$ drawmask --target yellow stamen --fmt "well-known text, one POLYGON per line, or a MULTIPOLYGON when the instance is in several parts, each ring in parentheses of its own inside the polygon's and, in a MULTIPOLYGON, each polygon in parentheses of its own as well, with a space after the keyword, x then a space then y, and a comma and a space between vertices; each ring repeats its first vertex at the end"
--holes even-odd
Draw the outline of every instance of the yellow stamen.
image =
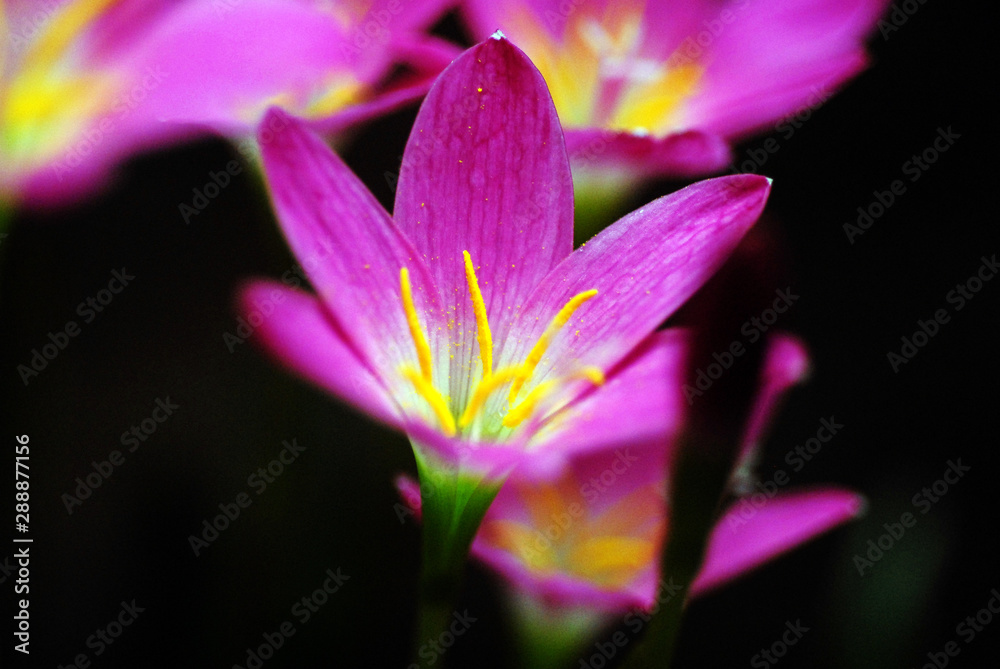
POLYGON ((561 328, 565 326, 574 313, 580 306, 599 293, 595 288, 576 295, 568 301, 556 315, 533 347, 522 365, 522 375, 513 383, 509 397, 509 402, 513 403, 524 384, 531 376, 554 337, 561 328))
POLYGON ((443 432, 450 437, 455 435, 456 427, 454 419, 443 396, 430 382, 426 377, 409 365, 404 365, 399 368, 400 373, 412 383, 416 391, 428 404, 434 412, 440 423, 443 432))
POLYGON ((498 369, 496 373, 484 378, 477 386, 465 410, 458 423, 459 428, 464 428, 469 425, 493 391, 506 383, 519 377, 522 369, 518 367, 506 367, 498 369))
POLYGON ((471 257, 468 251, 463 251, 466 277, 472 302, 477 325, 477 332, 483 369, 483 383, 492 375, 492 338, 487 316, 485 304, 478 283, 471 257))
POLYGON ((407 267, 403 267, 400 271, 401 291, 403 304, 409 328, 416 350, 422 377, 429 386, 432 382, 431 359, 431 353, 429 345, 420 324, 413 301, 411 284, 407 267))
POLYGON ((554 388, 571 380, 585 379, 598 386, 603 385, 605 378, 601 370, 592 366, 588 366, 567 377, 549 380, 541 383, 531 390, 523 401, 508 411, 503 420, 503 426, 510 428, 516 427, 528 417, 534 413, 539 403, 551 394, 554 388))

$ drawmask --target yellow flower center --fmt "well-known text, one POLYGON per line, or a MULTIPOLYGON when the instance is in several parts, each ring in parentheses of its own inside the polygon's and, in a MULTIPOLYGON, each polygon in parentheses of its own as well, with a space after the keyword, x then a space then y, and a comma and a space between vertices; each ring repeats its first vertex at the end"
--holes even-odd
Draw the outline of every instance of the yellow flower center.
POLYGON ((561 479, 546 485, 518 481, 509 483, 511 492, 519 497, 528 515, 526 520, 517 520, 510 516, 486 520, 480 534, 488 544, 517 556, 527 568, 541 577, 564 573, 603 588, 618 589, 631 584, 654 560, 663 524, 655 511, 664 507, 656 486, 638 488, 600 512, 581 495, 582 484, 574 475, 568 474, 561 479))
POLYGON ((601 127, 611 130, 653 134, 661 136, 685 128, 684 104, 696 91, 704 70, 703 66, 677 54, 664 61, 643 56, 641 52, 645 36, 642 23, 643 9, 632 0, 610 1, 601 17, 590 14, 582 6, 566 18, 561 40, 556 41, 530 10, 525 9, 514 17, 520 47, 527 53, 545 78, 564 128, 601 127))
POLYGON ((432 352, 415 308, 408 268, 404 267, 400 269, 401 300, 417 358, 417 365, 407 364, 401 365, 398 370, 433 412, 443 433, 453 436, 473 425, 488 400, 495 392, 509 384, 508 405, 502 420, 502 427, 512 429, 534 414, 547 398, 569 382, 584 379, 595 385, 604 384, 604 373, 596 367, 586 366, 566 376, 541 382, 533 388, 518 402, 518 398, 554 339, 569 321, 577 309, 598 293, 594 289, 582 292, 571 298, 555 316, 522 362, 493 369, 493 343, 484 300, 479 286, 471 256, 468 251, 463 251, 466 279, 474 311, 482 371, 482 376, 472 392, 464 409, 457 417, 451 411, 447 399, 434 385, 432 352))
POLYGON ((117 76, 109 72, 83 71, 73 66, 78 37, 116 0, 76 0, 59 9, 49 20, 21 57, 12 62, 3 62, 5 83, 0 89, 0 153, 7 162, 28 161, 39 163, 58 154, 72 139, 76 138, 102 113, 110 111, 114 104, 113 93, 118 82, 117 76))

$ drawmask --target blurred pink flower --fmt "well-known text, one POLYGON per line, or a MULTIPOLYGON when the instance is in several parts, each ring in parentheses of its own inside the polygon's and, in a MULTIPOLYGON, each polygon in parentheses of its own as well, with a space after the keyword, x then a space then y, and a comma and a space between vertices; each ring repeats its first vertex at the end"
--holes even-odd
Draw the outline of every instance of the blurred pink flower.
POLYGON ((416 0, 403 6, 400 0, 357 2, 342 0, 182 0, 13 0, 0 6, 0 203, 50 207, 77 198, 104 184, 115 165, 131 154, 209 130, 232 135, 252 132, 267 107, 278 104, 301 116, 315 120, 319 129, 330 133, 424 94, 433 76, 450 61, 451 50, 419 33, 442 10, 442 0, 416 0), (385 91, 381 82, 400 58, 416 62, 427 71, 401 87, 385 91))
MULTIPOLYGON (((633 607, 648 611, 654 604, 660 579, 660 553, 664 540, 669 541, 664 496, 670 483, 670 438, 659 443, 642 439, 607 441, 601 450, 590 450, 557 460, 527 460, 507 480, 485 517, 472 546, 472 554, 503 575, 517 591, 556 609, 581 608, 619 614, 633 607)), ((776 481, 746 490, 747 496, 731 504, 718 521, 712 533, 701 570, 689 593, 694 597, 731 580, 857 515, 863 506, 860 495, 838 488, 819 488, 806 491, 781 492, 776 481)), ((784 391, 801 378, 805 371, 805 352, 794 338, 778 335, 770 344, 755 408, 744 441, 744 458, 755 448, 784 391)), ((683 332, 667 331, 657 334, 659 383, 642 388, 638 410, 628 413, 628 420, 650 411, 671 417, 681 414, 685 345, 683 332)), ((417 483, 404 477, 397 482, 408 504, 419 510, 420 498, 417 483)), ((598 415, 590 421, 599 424, 601 410, 595 405, 598 415)))
POLYGON ((584 168, 598 180, 608 180, 610 167, 622 179, 650 176, 700 176, 720 170, 730 163, 730 142, 778 123, 782 118, 819 104, 868 64, 863 42, 888 3, 884 0, 474 0, 464 0, 464 14, 477 40, 500 28, 528 54, 547 80, 564 128, 575 174, 584 168))
POLYGON ((243 290, 243 312, 250 316, 266 301, 275 309, 257 328, 263 344, 286 365, 370 415, 407 433, 414 445, 448 463, 500 480, 526 455, 543 460, 641 438, 662 442, 677 413, 634 410, 657 398, 666 340, 650 334, 720 266, 761 212, 770 189, 767 178, 743 175, 701 182, 630 213, 577 251, 572 250, 573 190, 560 125, 541 76, 521 51, 499 35, 467 51, 442 74, 422 105, 404 154, 392 218, 334 153, 299 123, 273 111, 265 122, 279 118, 286 127, 262 147, 264 168, 280 223, 318 296, 262 280, 243 290))

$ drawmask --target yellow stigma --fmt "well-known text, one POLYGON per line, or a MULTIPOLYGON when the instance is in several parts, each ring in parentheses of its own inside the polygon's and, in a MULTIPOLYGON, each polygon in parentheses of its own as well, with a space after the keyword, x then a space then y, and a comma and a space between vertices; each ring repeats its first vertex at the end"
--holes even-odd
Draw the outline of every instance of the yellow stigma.
POLYGON ((412 294, 412 289, 407 268, 403 267, 400 271, 401 291, 404 309, 411 336, 416 349, 421 375, 428 385, 432 384, 431 353, 429 345, 420 324, 414 305, 412 294))
POLYGON ((603 372, 596 367, 588 366, 567 377, 545 381, 536 386, 526 397, 523 401, 509 410, 503 420, 503 426, 510 428, 514 428, 535 412, 539 403, 551 394, 555 388, 573 380, 585 379, 598 386, 603 385, 605 378, 603 372))
POLYGON ((492 338, 487 316, 485 304, 478 283, 471 257, 468 251, 463 251, 466 277, 473 306, 477 327, 477 333, 483 369, 483 383, 492 375, 492 338))
POLYGON ((431 382, 415 369, 408 365, 402 365, 399 370, 413 385, 418 394, 427 402, 437 417, 446 436, 454 436, 456 432, 455 421, 444 398, 431 382))
POLYGON ((511 388, 509 399, 510 404, 515 401, 520 390, 530 377, 553 339, 560 329, 565 326, 574 313, 579 307, 598 293, 595 288, 576 295, 567 302, 552 320, 529 353, 522 366, 522 374, 514 382, 511 388))

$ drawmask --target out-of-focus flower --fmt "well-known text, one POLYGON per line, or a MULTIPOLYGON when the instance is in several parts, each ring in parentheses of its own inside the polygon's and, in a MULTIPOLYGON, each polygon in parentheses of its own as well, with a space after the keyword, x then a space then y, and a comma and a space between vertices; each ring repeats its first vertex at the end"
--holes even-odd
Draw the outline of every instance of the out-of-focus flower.
POLYGON ((393 218, 388 215, 336 155, 298 123, 273 112, 287 127, 262 148, 264 167, 277 213, 290 245, 307 270, 317 296, 270 282, 255 282, 243 292, 243 308, 248 317, 267 301, 274 310, 257 328, 262 343, 284 363, 369 414, 406 432, 417 453, 499 482, 526 454, 551 464, 569 452, 602 448, 615 441, 664 440, 677 413, 634 410, 658 397, 665 341, 649 335, 716 270, 758 216, 769 192, 769 181, 746 174, 701 182, 636 210, 576 251, 572 249, 572 184, 559 123, 542 78, 524 55, 499 34, 462 55, 440 77, 421 108, 404 155, 393 218))
POLYGON ((696 176, 718 171, 730 162, 729 142, 778 123, 783 118, 819 104, 867 64, 863 41, 886 6, 883 0, 545 0, 465 0, 465 16, 476 38, 500 28, 524 49, 546 78, 564 127, 575 174, 597 182, 625 182, 648 176, 696 176))
POLYGON ((419 0, 404 7, 399 1, 353 2, 338 0, 185 0, 12 0, 0 8, 0 203, 51 206, 83 195, 105 182, 115 164, 133 153, 209 130, 233 135, 252 131, 267 107, 278 104, 303 117, 313 119, 319 129, 330 133, 421 95, 450 58, 448 49, 418 33, 443 8, 441 0, 419 0), (416 61, 430 71, 390 91, 382 82, 399 59, 416 61))
MULTIPOLYGON (((656 447, 623 441, 569 458, 564 466, 542 466, 530 460, 513 472, 486 515, 471 552, 506 577, 519 593, 556 610, 582 609, 620 615, 632 607, 648 611, 655 603, 660 582, 659 557, 664 540, 669 541, 669 528, 665 527, 665 495, 670 484, 670 439, 656 447)), ((772 481, 735 503, 720 517, 711 535, 702 568, 688 594, 694 597, 725 583, 808 540, 856 516, 863 506, 859 495, 836 487, 785 493, 772 481)), ((746 435, 744 454, 754 447, 783 394, 805 371, 805 352, 792 337, 778 336, 772 340, 764 366, 758 401, 746 435)), ((641 409, 675 416, 682 397, 684 342, 681 333, 669 331, 656 335, 662 342, 658 361, 662 389, 641 409)), ((402 477, 398 483, 407 503, 419 508, 419 493, 415 483, 402 477)))

